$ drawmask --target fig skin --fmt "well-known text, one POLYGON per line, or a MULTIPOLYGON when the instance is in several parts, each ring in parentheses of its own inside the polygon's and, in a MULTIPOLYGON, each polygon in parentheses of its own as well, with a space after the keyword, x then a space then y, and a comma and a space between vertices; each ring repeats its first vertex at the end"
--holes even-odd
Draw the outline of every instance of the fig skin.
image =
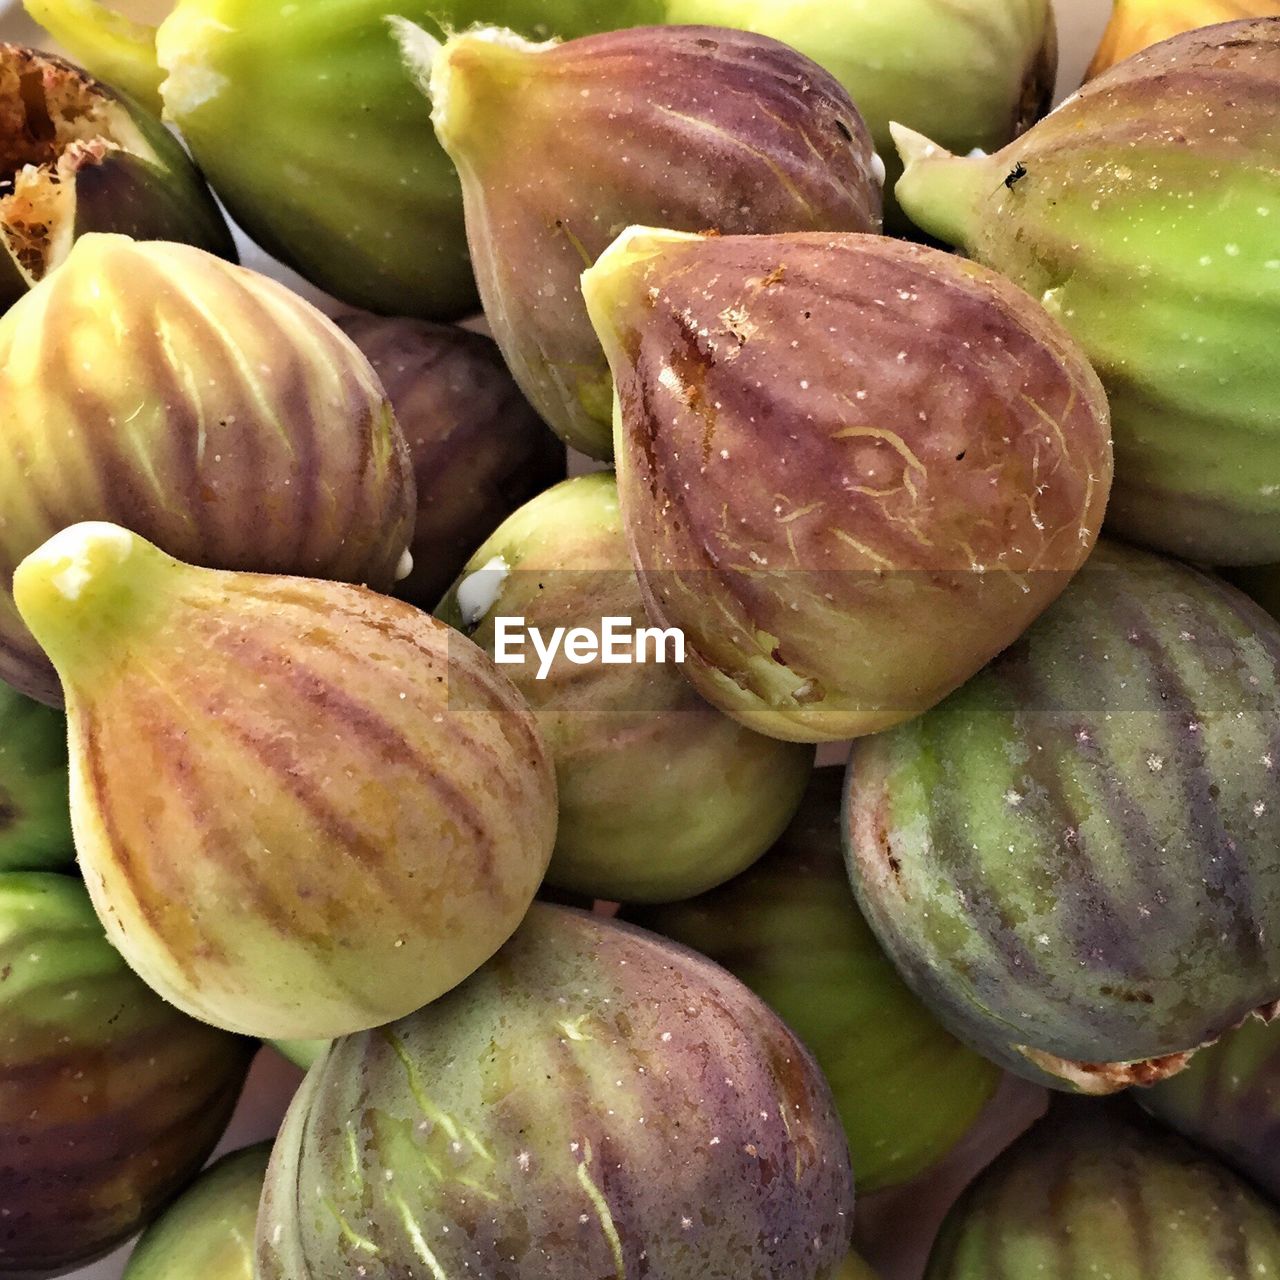
POLYGON ((1245 596, 1217 579, 1142 551, 1103 545, 1060 600, 1029 632, 951 698, 915 722, 855 744, 849 763, 845 827, 850 875, 868 921, 910 985, 956 1035, 1017 1074, 1057 1088, 1102 1093, 1175 1075, 1194 1051, 1280 996, 1280 955, 1272 941, 1280 927, 1280 809, 1274 803, 1280 734, 1280 628, 1245 596))
MULTIPOLYGON (((696 693, 673 663, 575 665, 562 652, 545 680, 538 679, 539 661, 531 651, 525 664, 503 667, 532 706, 556 762, 561 819, 547 880, 552 886, 612 901, 659 902, 691 897, 729 879, 754 862, 783 830, 799 805, 813 766, 813 748, 763 738, 720 713, 696 693)), ((538 497, 515 514, 477 551, 437 613, 494 656, 497 651, 495 619, 516 616, 548 635, 555 627, 584 627, 599 637, 604 617, 631 618, 636 628, 648 625, 641 593, 624 540, 614 476, 597 473, 575 478, 538 497), (458 600, 498 562, 507 567, 483 614, 465 613, 458 600)))
POLYGON ((857 1255, 851 1254, 845 1261, 841 1270, 836 1273, 835 1280, 877 1280, 876 1275, 866 1263, 857 1255))
POLYGON ((733 978, 699 956, 640 930, 572 910, 538 903, 507 947, 456 991, 397 1024, 338 1041, 309 1074, 291 1106, 272 1156, 258 1224, 258 1280, 347 1280, 359 1265, 370 1280, 411 1274, 481 1274, 497 1280, 578 1280, 647 1275, 670 1280, 830 1280, 849 1249, 853 1192, 844 1142, 826 1084, 805 1051, 777 1018, 733 978))
POLYGON ((921 228, 1004 274, 1041 301, 1076 336, 1108 389, 1115 435, 1116 479, 1107 524, 1118 536, 1200 564, 1245 565, 1280 560, 1280 379, 1273 346, 1280 319, 1280 136, 1280 20, 1263 18, 1192 31, 1140 53, 1089 84, 1017 142, 994 156, 959 159, 905 129, 897 137, 908 167, 897 189, 898 200, 921 228))
POLYGON ((849 890, 841 848, 842 769, 822 767, 814 775, 799 812, 774 847, 740 877, 690 902, 626 911, 627 919, 693 948, 729 970, 774 1009, 810 1050, 831 1086, 847 1135, 859 1192, 864 1194, 903 1184, 941 1162, 967 1132, 998 1086, 1000 1070, 953 1039, 904 985, 862 917, 849 890))
POLYGON ((30 696, 56 706, 60 697, 56 675, 16 612, 8 584, 20 560, 60 530, 87 519, 119 522, 183 559, 219 568, 330 577, 390 588, 411 536, 416 493, 409 452, 382 388, 365 358, 322 314, 283 286, 191 247, 90 234, 77 241, 65 264, 0 318, 0 552, 0 677, 30 696))
POLYGON ((56 711, 28 699, 0 683, 0 873, 11 871, 58 871, 69 869, 75 860, 68 806, 68 772, 65 718, 56 711))
POLYGON ((647 27, 539 46, 492 28, 462 33, 440 49, 431 41, 417 56, 425 65, 437 136, 458 167, 463 189, 468 239, 485 313, 512 373, 543 418, 572 446, 598 459, 612 456, 610 371, 581 297, 580 277, 626 225, 645 223, 731 235, 794 231, 880 231, 882 197, 869 136, 852 100, 818 65, 778 42, 742 32, 702 27, 647 27))
POLYGON ((171 1003, 215 1025, 265 1038, 322 1039, 390 1021, 439 996, 483 963, 517 927, 543 876, 555 837, 556 801, 553 769, 528 705, 480 650, 416 608, 357 587, 281 576, 230 573, 185 566, 117 525, 83 524, 64 531, 25 560, 13 579, 17 603, 61 674, 68 704, 72 820, 80 866, 108 935, 138 974, 171 1003))
POLYGON ((1087 556, 1102 520, 1111 471, 1106 401, 1096 377, 1065 331, 1015 288, 985 269, 935 250, 865 235, 801 235, 707 238, 633 227, 583 277, 587 300, 617 384, 618 481, 627 538, 652 620, 687 633, 686 675, 711 703, 760 733, 802 741, 841 740, 911 719, 944 697, 1019 635, 1060 592, 1087 556))
POLYGON ((256 1045, 193 1021, 164 1003, 136 978, 104 937, 83 886, 75 879, 50 873, 0 872, 0 1176, 5 1212, 0 1223, 0 1274, 36 1280, 62 1275, 100 1256, 144 1226, 199 1169, 230 1119, 256 1045))
POLYGON ((365 314, 339 317, 338 324, 371 363, 386 391, 411 453, 417 489, 417 515, 410 550, 414 566, 409 576, 396 584, 396 595, 430 611, 457 575, 473 550, 517 508, 566 476, 566 449, 523 398, 492 339, 456 327, 365 314))

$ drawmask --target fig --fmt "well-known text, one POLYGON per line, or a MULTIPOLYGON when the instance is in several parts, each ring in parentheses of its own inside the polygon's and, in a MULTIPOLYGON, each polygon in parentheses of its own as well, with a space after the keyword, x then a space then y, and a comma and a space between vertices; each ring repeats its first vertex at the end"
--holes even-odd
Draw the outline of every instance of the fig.
POLYGON ((1195 1050, 1280 996, 1280 866, 1275 744, 1280 738, 1280 627, 1234 587, 1185 566, 1118 545, 1102 547, 1055 605, 986 670, 919 720, 856 743, 849 762, 846 832, 849 869, 865 915, 907 981, 959 1037, 1022 1076, 1058 1087, 1097 1094, 1174 1075, 1195 1050))
POLYGON ((1115 1113, 1111 1106, 1076 1099, 1058 1101, 1048 1116, 981 1174, 951 1212, 929 1259, 925 1280, 989 1280, 993 1277, 1051 1276, 1063 1280, 1246 1280, 1273 1274, 1280 1263, 1280 1217, 1275 1208, 1219 1163, 1134 1118, 1115 1113))
POLYGON ((333 1279, 480 1275, 500 1280, 574 1280, 648 1276, 671 1280, 831 1280, 849 1249, 853 1200, 847 1153, 827 1086, 802 1046, 770 1011, 730 976, 699 956, 637 929, 570 909, 538 904, 509 944, 456 991, 396 1024, 338 1041, 309 1073, 286 1118, 271 1159, 258 1224, 258 1280, 333 1279))
POLYGON ((865 119, 888 174, 885 190, 885 223, 896 233, 911 227, 891 197, 901 170, 888 127, 895 121, 924 132, 962 155, 977 147, 991 152, 1010 142, 1050 108, 1057 66, 1056 30, 1050 0, 895 0, 888 4, 858 3, 832 4, 822 0, 668 0, 668 21, 742 27, 780 40, 814 59, 843 83, 865 119))
POLYGON ((0 1273, 35 1279, 60 1275, 95 1258, 138 1231, 194 1175, 217 1142, 232 1113, 256 1045, 191 1020, 156 997, 129 969, 105 939, 83 886, 73 878, 46 873, 0 873, 0 1188, 0 1273))
POLYGON ((876 1275, 866 1263, 855 1254, 849 1254, 841 1270, 836 1273, 835 1280, 877 1280, 876 1275))
POLYGON ((135 103, 60 58, 10 43, 0 43, 0 313, 64 261, 73 242, 85 232, 119 232, 136 238, 187 242, 234 261, 236 254, 230 231, 203 181, 176 140, 135 103))
POLYGON ((866 1193, 905 1183, 940 1162, 969 1129, 999 1083, 1000 1071, 949 1035, 906 988, 863 919, 848 889, 841 844, 842 770, 824 767, 815 773, 798 814, 771 851, 744 874, 719 889, 688 902, 627 912, 630 920, 694 948, 729 970, 775 1010, 811 1051, 832 1088, 848 1140, 859 1192, 866 1193))
POLYGON ((225 1156, 206 1171, 160 1219, 152 1224, 140 1240, 126 1267, 122 1280, 253 1280, 254 1238, 257 1213, 272 1144, 264 1143, 225 1156))
POLYGON ((739 32, 691 27, 649 27, 538 45, 490 27, 463 33, 441 47, 425 33, 405 30, 406 53, 429 90, 437 136, 457 165, 462 183, 468 239, 486 317, 517 381, 540 414, 570 445, 597 458, 610 457, 612 397, 609 369, 581 297, 580 277, 626 225, 647 222, 693 231, 749 234, 782 231, 878 231, 882 192, 873 171, 873 146, 857 110, 837 82, 808 59, 775 41, 739 32))
POLYGON ((22 562, 13 578, 17 606, 59 671, 68 704, 72 821, 80 865, 108 935, 138 974, 174 1005, 215 1025, 265 1038, 323 1039, 387 1022, 435 998, 473 971, 516 929, 543 876, 556 833, 555 775, 534 719, 518 693, 477 647, 409 605, 346 584, 195 568, 118 526, 88 522, 63 531, 22 562))
POLYGON ((616 481, 608 473, 577 477, 543 494, 517 512, 477 551, 437 613, 469 636, 505 668, 534 710, 556 764, 560 807, 559 830, 547 880, 559 888, 613 901, 665 901, 692 896, 735 876, 763 853, 795 814, 813 766, 813 748, 775 741, 749 731, 705 703, 683 677, 665 643, 656 638, 637 654, 637 643, 648 622, 622 530, 616 481), (594 637, 597 652, 590 661, 578 661, 566 641, 551 662, 531 647, 534 630, 549 639, 557 628, 594 637), (617 635, 612 658, 607 651, 609 634, 617 635))
POLYGON ((1280 20, 1258 19, 1194 31, 1156 45, 1092 82, 1018 141, 996 155, 958 159, 909 130, 898 130, 898 144, 908 167, 896 190, 901 205, 922 229, 1002 272, 1044 303, 1081 343, 1108 390, 1115 434, 1116 482, 1107 520, 1121 537, 1198 562, 1231 566, 1280 560, 1280 370, 1273 353, 1280 319, 1280 117, 1280 20))
POLYGON ((84 520, 108 520, 128 526, 176 555, 217 568, 303 574, 391 587, 412 533, 414 482, 408 450, 380 383, 362 355, 321 313, 279 284, 190 247, 96 234, 79 239, 61 268, 20 300, 0 321, 0 575, 0 677, 39 701, 58 703, 55 673, 17 614, 7 583, 21 559, 62 528, 84 520))
POLYGON ((584 276, 585 296, 618 384, 618 480, 624 524, 650 617, 687 635, 685 675, 718 708, 764 734, 805 741, 840 740, 909 719, 936 703, 1013 640, 1059 594, 1090 551, 1106 504, 1111 466, 1105 396, 1087 362, 1057 323, 996 274, 935 250, 862 234, 707 238, 632 227, 584 276))
POLYGON ((412 572, 396 586, 397 595, 430 611, 461 570, 471 552, 515 509, 566 476, 565 448, 522 397, 491 338, 455 327, 365 314, 340 317, 338 323, 368 359, 385 387, 412 456, 417 490, 417 518, 411 546, 412 572))
POLYGON ((329 1045, 330 1041, 326 1039, 297 1039, 293 1040, 271 1040, 272 1047, 291 1063, 304 1071, 309 1069, 329 1045))
POLYGON ((24 0, 29 13, 85 65, 155 105, 180 129, 194 156, 237 222, 264 248, 349 305, 393 315, 452 320, 474 309, 475 287, 468 261, 458 176, 435 140, 428 111, 401 59, 389 18, 400 15, 443 36, 443 28, 461 29, 480 19, 503 23, 532 36, 569 35, 656 19, 661 0, 339 0, 180 0, 158 29, 130 21, 97 0, 24 0))
POLYGON ((57 712, 28 699, 0 683, 0 871, 56 871, 69 868, 75 859, 68 809, 68 771, 65 718, 57 712))

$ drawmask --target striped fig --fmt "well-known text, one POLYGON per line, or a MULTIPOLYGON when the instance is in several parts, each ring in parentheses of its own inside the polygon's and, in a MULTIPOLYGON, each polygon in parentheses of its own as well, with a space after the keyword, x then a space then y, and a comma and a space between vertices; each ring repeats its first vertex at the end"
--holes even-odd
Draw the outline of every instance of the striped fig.
POLYGON ((414 484, 409 454, 382 387, 359 351, 320 313, 281 285, 191 247, 90 234, 77 242, 64 265, 0 318, 0 512, 0 677, 41 701, 58 702, 57 677, 15 610, 7 584, 19 561, 54 533, 81 520, 120 522, 185 559, 219 568, 304 574, 391 586, 412 532, 414 484))
POLYGON ((879 231, 882 191, 873 170, 873 146, 857 110, 836 81, 799 53, 770 39, 723 29, 651 26, 540 46, 493 27, 465 32, 442 46, 409 28, 404 45, 430 93, 437 136, 457 166, 462 181, 468 239, 486 316, 515 378, 546 421, 572 446, 598 458, 612 455, 612 390, 608 366, 582 300, 580 277, 625 226, 639 223, 740 234, 788 231, 879 231))
POLYGON ((1189 568, 1137 550, 1102 547, 1053 608, 987 669, 920 720, 855 744, 849 764, 846 831, 850 872, 868 920, 910 984, 956 1034, 1015 1072, 1058 1087, 1101 1093, 1174 1074, 1192 1052, 1280 996, 1280 810, 1275 782, 1280 761, 1280 627, 1233 587, 1189 568))
POLYGON ((132 1253, 122 1280, 253 1280, 254 1240, 257 1213, 272 1144, 264 1143, 225 1156, 204 1173, 164 1215, 149 1227, 132 1253))
POLYGON ((58 534, 24 561, 13 578, 17 604, 61 675, 68 708, 72 819, 79 862, 108 935, 138 973, 171 1003, 213 1024, 267 1038, 326 1038, 390 1021, 437 997, 479 966, 517 927, 545 871, 556 831, 553 771, 532 715, 517 692, 480 650, 416 608, 357 587, 310 580, 193 568, 118 526, 82 523, 58 534))
POLYGON ((0 313, 64 260, 73 242, 85 232, 117 232, 148 240, 185 241, 234 261, 236 251, 228 228, 207 188, 177 141, 139 106, 61 58, 13 44, 0 42, 0 313))
POLYGON ((597 916, 539 904, 507 946, 472 978, 443 999, 396 1024, 338 1041, 308 1075, 289 1112, 273 1153, 258 1223, 258 1280, 487 1276, 495 1280, 580 1280, 645 1275, 670 1280, 831 1280, 849 1249, 853 1196, 845 1145, 827 1087, 803 1048, 771 1012, 724 971, 677 945, 597 916))
POLYGON ((629 919, 696 949, 729 970, 774 1009, 809 1048, 831 1086, 844 1125, 859 1190, 865 1193, 907 1182, 942 1160, 966 1133, 1000 1082, 1000 1071, 947 1033, 903 984, 862 917, 849 891, 841 848, 842 771, 827 767, 815 773, 799 813, 773 849, 741 877, 692 901, 627 913, 629 919))
POLYGON ((70 877, 41 873, 0 873, 0 1274, 35 1280, 60 1275, 110 1249, 147 1223, 198 1170, 228 1123, 256 1046, 191 1020, 159 999, 135 977, 104 937, 83 886, 70 877))
POLYGON ((1252 1280, 1275 1274, 1280 1264, 1280 1213, 1228 1169, 1140 1119, 1113 1114, 1111 1106, 1079 1100, 1058 1100, 1050 1114, 980 1176, 950 1214, 928 1263, 925 1280, 993 1280, 997 1277, 1051 1276, 1060 1280, 1252 1280))
POLYGON ((571 480, 540 496, 512 516, 476 554, 438 612, 496 658, 519 656, 499 620, 521 619, 523 634, 580 628, 596 639, 597 656, 585 664, 570 658, 567 642, 549 667, 529 650, 521 663, 506 668, 535 711, 556 763, 560 801, 559 831, 547 879, 555 886, 609 900, 655 902, 690 897, 735 876, 764 852, 794 815, 813 767, 813 748, 764 738, 728 718, 701 699, 655 642, 643 662, 606 662, 607 619, 622 623, 624 657, 637 657, 632 639, 646 624, 643 601, 623 535, 614 476, 596 473, 571 480))
POLYGON ((1106 504, 1111 467, 1106 400, 1093 372, 1066 333, 1037 306, 992 272, 940 252, 879 237, 800 235, 708 238, 632 227, 583 277, 586 298, 618 383, 618 478, 624 524, 651 618, 687 633, 686 673, 705 698, 754 729, 784 739, 837 741, 909 719, 937 702, 1007 645, 1058 595, 1090 551, 1106 504))
POLYGON ((0 683, 0 872, 19 870, 64 870, 72 865, 74 854, 68 807, 68 772, 65 718, 59 713, 26 698, 0 683))
POLYGON ((1115 431, 1116 484, 1107 518, 1124 538, 1198 562, 1240 565, 1280 560, 1280 366, 1274 354, 1280 304, 1280 20, 1263 18, 1192 31, 1139 54, 1091 83, 1020 140, 993 156, 955 158, 907 129, 897 139, 908 167, 896 190, 900 203, 921 228, 1007 275, 1039 300, 1078 338, 1108 389, 1115 431))
POLYGON ((405 436, 413 462, 417 491, 417 517, 411 544, 412 572, 395 588, 398 595, 423 608, 432 609, 474 550, 516 508, 566 476, 566 450, 519 393, 492 339, 455 327, 404 319, 386 319, 366 314, 341 317, 338 325, 356 343, 382 381, 405 436))

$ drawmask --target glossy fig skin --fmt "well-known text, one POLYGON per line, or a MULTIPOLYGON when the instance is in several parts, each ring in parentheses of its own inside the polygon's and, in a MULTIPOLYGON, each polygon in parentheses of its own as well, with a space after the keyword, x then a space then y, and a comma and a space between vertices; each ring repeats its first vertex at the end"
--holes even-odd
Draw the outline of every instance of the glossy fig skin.
POLYGON ((841 848, 842 769, 822 768, 814 774, 800 811, 772 849, 740 877, 691 901, 647 909, 624 909, 628 919, 701 952, 730 971, 775 1010, 808 1047, 831 1086, 849 1142, 858 1189, 863 1194, 905 1183, 940 1162, 965 1134, 998 1086, 1000 1071, 946 1033, 902 982, 862 917, 849 891, 841 848))
POLYGON ((689 679, 719 709, 763 733, 802 741, 840 740, 910 719, 937 702, 1013 640, 1061 591, 1091 550, 1106 502, 1111 470, 1106 402, 1096 377, 1065 332, 1015 288, 985 269, 931 249, 858 234, 710 238, 631 228, 583 278, 587 301, 613 367, 618 393, 618 480, 627 535, 652 619, 687 632, 689 679))
POLYGON ((75 879, 49 873, 0 873, 0 1176, 5 1212, 0 1220, 0 1274, 37 1278, 59 1276, 105 1252, 146 1224, 197 1171, 228 1123, 256 1045, 193 1021, 161 1001, 130 970, 104 937, 83 886, 75 879))
POLYGON ((21 559, 58 531, 82 520, 114 520, 180 557, 219 568, 330 577, 389 589, 412 531, 415 496, 410 454, 382 388, 365 358, 321 313, 281 285, 191 247, 93 234, 78 240, 64 265, 0 318, 0 577, 0 677, 41 702, 58 703, 55 673, 17 615, 7 583, 21 559))
POLYGON ((521 395, 491 338, 455 327, 365 314, 339 317, 338 324, 366 356, 386 390, 412 456, 417 492, 417 515, 410 549, 413 561, 411 575, 397 583, 396 595, 430 611, 467 561, 472 551, 521 505, 565 477, 567 462, 564 446, 521 395))
POLYGON ((515 930, 542 879, 555 837, 556 805, 553 769, 528 706, 480 650, 414 607, 357 587, 281 576, 231 573, 187 567, 117 525, 85 524, 66 530, 22 562, 13 581, 18 604, 62 676, 68 708, 72 819, 79 862, 108 935, 138 974, 171 1003, 213 1024, 264 1038, 327 1038, 387 1022, 433 999, 475 970, 515 930))
POLYGON ((740 984, 706 960, 651 934, 580 912, 538 904, 503 951, 453 993, 394 1025, 343 1039, 310 1072, 290 1109, 273 1154, 258 1226, 258 1280, 347 1280, 358 1264, 370 1280, 413 1274, 520 1276, 522 1280, 597 1280, 603 1276, 660 1276, 667 1280, 830 1280, 849 1248, 853 1196, 847 1156, 828 1090, 812 1061, 784 1025, 740 984))
POLYGON ((1280 926, 1280 810, 1275 803, 1280 683, 1280 628, 1247 598, 1219 580, 1144 552, 1103 545, 1054 607, 1021 639, 948 700, 914 723, 856 743, 849 764, 845 830, 851 877, 867 918, 908 983, 958 1036, 1015 1072, 1054 1087, 1101 1093, 1174 1074, 1192 1052, 1280 996, 1280 957, 1272 940, 1280 926))
POLYGON ((579 278, 624 227, 638 223, 729 234, 838 230, 879 231, 882 189, 873 171, 872 142, 856 109, 839 84, 808 59, 778 42, 741 32, 701 27, 649 27, 601 34, 559 44, 535 45, 490 29, 464 33, 431 54, 430 85, 436 134, 457 165, 463 188, 469 242, 484 310, 508 364, 532 404, 570 445, 599 459, 612 454, 610 371, 581 298, 579 278))
POLYGON ((65 718, 56 711, 28 699, 0 683, 0 873, 11 871, 60 871, 71 867, 75 857, 68 808, 68 772, 65 718))
MULTIPOLYGON (((797 810, 813 765, 813 748, 762 737, 721 714, 697 694, 674 663, 576 665, 562 653, 543 680, 539 662, 526 641, 526 661, 503 668, 530 702, 556 762, 561 811, 556 848, 547 874, 550 885, 611 901, 658 902, 690 897, 736 876, 767 849, 797 810)), ((634 627, 647 627, 644 603, 623 535, 616 482, 608 473, 575 477, 515 512, 476 553, 437 614, 497 657, 497 618, 515 617, 549 635, 555 627, 583 627, 600 637, 605 617, 631 619, 634 627), (483 613, 461 608, 496 563, 506 566, 483 613)))
POLYGON ((1047 1116, 978 1178, 951 1212, 931 1256, 925 1280, 990 1280, 994 1276, 1027 1277, 1047 1274, 1065 1280, 1248 1280, 1272 1274, 1280 1263, 1280 1216, 1273 1206, 1221 1164, 1124 1109, 1080 1100, 1058 1100, 1047 1116))
POLYGON ((908 131, 898 135, 908 168, 897 189, 898 200, 920 227, 1010 277, 1047 306, 1079 340, 1108 389, 1115 433, 1116 483, 1107 520, 1117 535, 1195 562, 1229 566, 1280 560, 1280 376, 1273 352, 1280 316, 1280 120, 1274 108, 1280 89, 1280 19, 1257 19, 1190 32, 1142 52, 1091 83, 1012 146, 991 157, 957 160, 908 131))

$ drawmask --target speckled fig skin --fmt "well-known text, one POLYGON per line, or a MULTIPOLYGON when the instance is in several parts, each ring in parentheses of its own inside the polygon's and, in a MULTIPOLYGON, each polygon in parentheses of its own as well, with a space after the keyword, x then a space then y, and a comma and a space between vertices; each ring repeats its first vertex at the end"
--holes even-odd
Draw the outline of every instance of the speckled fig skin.
MULTIPOLYGON (((539 678, 539 660, 526 641, 527 662, 503 667, 531 704, 556 762, 560 807, 559 835, 547 878, 555 886, 607 900, 654 902, 690 897, 735 876, 762 854, 785 827, 800 803, 815 758, 811 747, 779 742, 746 729, 704 702, 672 663, 576 665, 562 653, 544 680, 539 678)), ((605 617, 630 618, 635 627, 647 627, 644 604, 623 534, 616 482, 608 473, 577 477, 540 496, 506 521, 472 558, 460 579, 464 600, 498 558, 507 570, 483 613, 463 612, 456 585, 437 612, 495 657, 497 617, 518 617, 547 635, 556 627, 586 627, 599 637, 605 617)))
POLYGON ((1096 54, 1087 71, 1086 80, 1092 79, 1146 48, 1188 31, 1235 20, 1280 15, 1280 0, 1113 0, 1113 12, 1096 54))
POLYGON ((179 557, 216 568, 288 573, 391 586, 411 535, 416 493, 409 453, 384 392, 364 356, 320 312, 278 283, 186 245, 135 242, 124 236, 88 235, 78 240, 63 266, 24 297, 0 321, 0 580, 0 677, 40 701, 57 704, 60 690, 52 668, 18 616, 7 585, 20 560, 57 531, 83 520, 109 520, 125 525, 179 557))
POLYGON ((689 641, 686 674, 705 697, 744 724, 776 737, 820 742, 863 734, 909 719, 940 700, 1014 639, 1059 594, 1091 549, 1107 498, 1111 466, 1105 398, 1094 374, 1065 332, 1015 288, 983 268, 931 249, 858 234, 701 238, 632 227, 584 277, 586 297, 618 382, 618 477, 625 528, 652 619, 683 628, 689 641))
POLYGON ((1037 298, 1076 336, 1107 387, 1114 423, 1117 478, 1107 520, 1118 535, 1195 562, 1238 566, 1280 560, 1280 367, 1275 358, 1275 335, 1280 326, 1280 124, 1280 18, 1263 18, 1192 31, 1138 54, 1091 83, 1020 139, 994 156, 958 159, 907 130, 896 135, 908 167, 896 190, 899 202, 921 228, 1003 273, 1037 298))
POLYGON ((23 562, 13 580, 18 605, 60 672, 68 706, 72 820, 80 866, 108 935, 138 974, 174 1005, 210 1023, 265 1038, 322 1039, 385 1023, 431 1001, 481 965, 517 927, 543 876, 555 837, 556 801, 553 769, 532 714, 515 689, 479 649, 418 609, 358 587, 278 576, 228 573, 185 566, 119 526, 86 523, 62 532, 23 562))
POLYGON ((28 699, 0 683, 0 872, 20 870, 62 870, 70 867, 75 859, 68 807, 68 768, 65 718, 56 711, 28 699))
POLYGON ((882 188, 873 171, 873 145, 856 108, 835 80, 795 50, 761 36, 703 27, 653 27, 607 33, 559 44, 534 45, 493 29, 464 33, 427 56, 436 135, 456 163, 462 181, 468 238, 484 310, 513 374, 546 421, 574 447, 596 457, 610 457, 612 397, 609 368, 582 301, 579 278, 625 226, 638 223, 731 234, 832 230, 879 231, 882 188))
POLYGON ((0 1204, 0 1275, 36 1280, 62 1275, 102 1254, 146 1224, 195 1173, 221 1136, 242 1086, 255 1045, 193 1021, 160 1000, 131 971, 105 939, 83 886, 75 879, 50 873, 0 873, 0 1204))
POLYGON ((656 908, 626 910, 627 919, 698 950, 733 973, 776 1011, 809 1048, 832 1089, 847 1134, 859 1192, 866 1193, 905 1183, 942 1160, 969 1129, 999 1083, 999 1069, 962 1045, 943 1029, 902 982, 861 915, 850 892, 841 849, 842 769, 825 767, 814 774, 801 809, 775 846, 744 874, 716 890, 690 901, 656 908))
POLYGON ((956 1034, 1013 1071, 1056 1087, 1101 1093, 1174 1074, 1193 1051, 1280 997, 1280 862, 1276 770, 1280 762, 1280 627, 1243 595, 1217 579, 1144 552, 1103 545, 1053 609, 989 667, 922 719, 855 744, 849 765, 845 832, 851 875, 865 914, 906 980, 956 1034))
POLYGON ((827 1087, 809 1056, 776 1016, 724 971, 684 948, 600 917, 539 903, 504 950, 455 992, 397 1024, 339 1041, 310 1073, 290 1109, 273 1154, 258 1225, 258 1280, 348 1280, 359 1266, 367 1280, 412 1275, 483 1275, 494 1280, 582 1280, 643 1275, 666 1280, 832 1280, 849 1248, 853 1194, 845 1144, 827 1087))
POLYGON ((1045 1118, 984 1172, 952 1210, 929 1261, 925 1280, 1022 1280, 1041 1275, 1066 1280, 1250 1280, 1274 1274, 1280 1265, 1280 1213, 1243 1181, 1219 1163, 1126 1110, 1080 1100, 1058 1100, 1045 1118))
POLYGON ((565 477, 567 461, 564 446, 523 398, 492 339, 452 326, 364 314, 339 317, 338 324, 369 360, 387 392, 409 448, 417 482, 417 517, 410 549, 414 565, 409 576, 397 583, 396 594, 425 609, 432 609, 475 549, 512 511, 565 477))

